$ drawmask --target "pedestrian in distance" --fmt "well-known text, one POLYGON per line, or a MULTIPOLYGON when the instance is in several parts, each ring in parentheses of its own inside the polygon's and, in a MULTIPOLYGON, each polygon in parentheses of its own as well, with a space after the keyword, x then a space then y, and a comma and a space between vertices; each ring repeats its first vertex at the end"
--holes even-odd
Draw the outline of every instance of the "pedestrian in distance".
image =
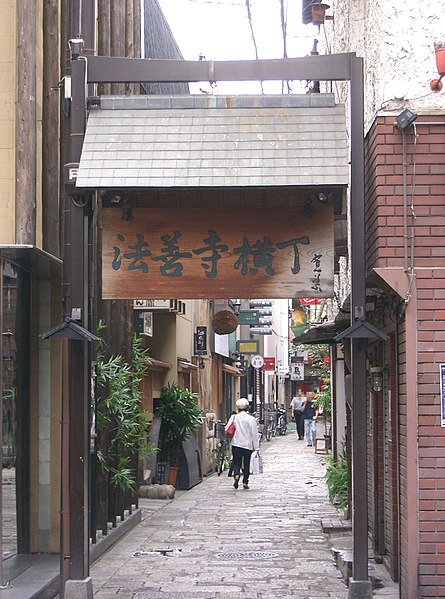
POLYGON ((302 409, 304 417, 304 428, 307 442, 307 446, 314 446, 316 437, 316 427, 318 415, 318 409, 313 403, 315 396, 314 392, 309 392, 305 402, 303 402, 302 409))
POLYGON ((302 393, 301 389, 298 390, 298 395, 293 397, 291 401, 290 407, 292 412, 292 417, 295 419, 296 429, 299 441, 300 440, 304 439, 304 416, 302 408, 303 404, 307 399, 302 393))
POLYGON ((243 476, 242 480, 243 488, 248 490, 249 486, 250 463, 251 457, 253 452, 259 450, 259 437, 256 419, 248 412, 249 404, 247 398, 241 398, 235 403, 238 413, 230 417, 226 426, 226 431, 234 420, 235 426, 235 432, 232 438, 231 448, 232 452, 232 462, 234 481, 233 485, 235 489, 238 489, 242 471, 243 476))

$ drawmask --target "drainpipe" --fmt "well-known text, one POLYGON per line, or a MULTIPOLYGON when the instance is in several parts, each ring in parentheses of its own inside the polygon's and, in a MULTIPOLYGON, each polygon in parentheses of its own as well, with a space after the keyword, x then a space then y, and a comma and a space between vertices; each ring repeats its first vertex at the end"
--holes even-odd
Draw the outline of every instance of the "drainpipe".
POLYGON ((419 478, 418 433, 418 360, 417 286, 414 265, 414 226, 415 216, 413 204, 411 209, 410 256, 408 248, 408 213, 407 180, 406 129, 402 133, 403 168, 402 172, 403 180, 404 249, 404 271, 408 279, 408 287, 404 302, 406 308, 405 316, 406 354, 406 506, 407 519, 406 530, 406 585, 408 596, 418 595, 418 569, 419 533, 417 523, 417 517, 419 512, 418 482, 419 478))

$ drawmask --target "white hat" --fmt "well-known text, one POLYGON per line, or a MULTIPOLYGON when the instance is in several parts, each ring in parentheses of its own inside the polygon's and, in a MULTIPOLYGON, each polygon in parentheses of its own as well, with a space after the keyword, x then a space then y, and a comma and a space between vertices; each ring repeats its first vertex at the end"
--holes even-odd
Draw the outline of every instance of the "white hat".
POLYGON ((246 409, 249 405, 249 403, 247 399, 245 398, 240 398, 236 403, 236 407, 241 410, 246 409))

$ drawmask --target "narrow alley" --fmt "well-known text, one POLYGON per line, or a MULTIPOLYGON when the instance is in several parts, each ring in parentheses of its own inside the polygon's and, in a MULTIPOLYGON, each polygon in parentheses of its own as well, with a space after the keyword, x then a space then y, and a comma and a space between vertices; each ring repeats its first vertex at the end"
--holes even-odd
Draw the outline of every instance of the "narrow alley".
MULTIPOLYGON (((158 599, 226 599, 236 596, 245 599, 267 599, 297 597, 304 599, 347 599, 348 589, 336 564, 331 547, 347 548, 350 544, 350 531, 325 534, 322 530, 322 523, 338 521, 338 511, 328 502, 324 478, 326 456, 314 453, 314 448, 298 440, 293 429, 286 435, 261 444, 265 473, 251 477, 249 490, 233 489, 233 480, 225 472, 219 477, 214 474, 189 491, 180 491, 172 501, 141 499, 140 506, 143 510, 142 522, 93 565, 91 571, 95 598, 158 599)), ((399 597, 395 586, 383 581, 378 596, 399 597)), ((381 575, 375 571, 376 579, 381 575)))

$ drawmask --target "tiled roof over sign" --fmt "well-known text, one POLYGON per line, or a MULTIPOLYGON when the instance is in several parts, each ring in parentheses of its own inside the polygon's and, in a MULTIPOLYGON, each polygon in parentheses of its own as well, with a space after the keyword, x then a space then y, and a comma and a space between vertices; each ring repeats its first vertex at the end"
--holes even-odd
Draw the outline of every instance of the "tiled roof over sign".
POLYGON ((326 94, 263 96, 169 96, 101 97, 101 107, 90 111, 77 179, 77 188, 206 187, 347 185, 349 180, 349 157, 344 106, 335 104, 333 96, 326 94))

